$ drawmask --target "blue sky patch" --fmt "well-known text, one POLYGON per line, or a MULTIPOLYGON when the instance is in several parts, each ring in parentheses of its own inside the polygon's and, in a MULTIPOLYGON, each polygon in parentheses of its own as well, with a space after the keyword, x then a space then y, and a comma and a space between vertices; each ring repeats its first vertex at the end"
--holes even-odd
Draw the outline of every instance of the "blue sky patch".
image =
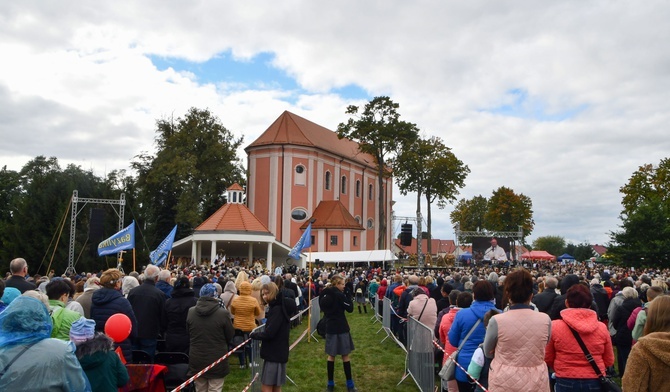
POLYGON ((587 109, 588 105, 581 105, 557 112, 548 112, 546 103, 539 99, 529 96, 527 91, 523 89, 511 89, 506 92, 505 101, 506 103, 500 106, 481 110, 482 111, 504 116, 521 118, 547 122, 558 122, 571 119, 587 109))
MULTIPOLYGON (((189 72, 195 75, 198 82, 203 84, 210 83, 214 84, 225 83, 236 89, 274 89, 292 92, 291 96, 295 98, 301 94, 309 94, 310 92, 302 88, 295 79, 282 70, 273 66, 272 62, 275 56, 272 52, 263 52, 248 60, 235 59, 229 51, 219 54, 204 62, 193 62, 178 58, 157 56, 148 56, 156 68, 161 71, 171 68, 179 72, 189 72)), ((346 99, 367 99, 371 96, 363 89, 356 85, 348 85, 343 87, 331 89, 331 92, 339 95, 346 99)))

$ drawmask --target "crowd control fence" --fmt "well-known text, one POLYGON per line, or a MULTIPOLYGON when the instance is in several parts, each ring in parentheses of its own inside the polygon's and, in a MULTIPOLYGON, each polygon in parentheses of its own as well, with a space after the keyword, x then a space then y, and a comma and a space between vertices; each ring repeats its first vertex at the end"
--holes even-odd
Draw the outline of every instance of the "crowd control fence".
POLYGON ((433 346, 433 329, 425 325, 412 317, 409 317, 407 321, 407 344, 406 369, 405 374, 397 385, 400 385, 408 376, 412 377, 420 391, 425 392, 433 392, 435 387, 434 353, 433 346))

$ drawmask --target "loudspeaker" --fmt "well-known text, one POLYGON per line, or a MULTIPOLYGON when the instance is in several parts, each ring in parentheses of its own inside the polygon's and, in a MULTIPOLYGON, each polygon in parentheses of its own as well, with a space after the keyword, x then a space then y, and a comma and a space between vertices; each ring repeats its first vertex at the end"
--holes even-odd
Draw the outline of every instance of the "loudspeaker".
POLYGON ((412 242, 412 225, 410 224, 402 224, 401 227, 400 240, 400 244, 403 246, 411 246, 412 242))
POLYGON ((104 233, 105 210, 100 208, 91 208, 90 212, 89 231, 89 242, 97 244, 103 239, 104 233))

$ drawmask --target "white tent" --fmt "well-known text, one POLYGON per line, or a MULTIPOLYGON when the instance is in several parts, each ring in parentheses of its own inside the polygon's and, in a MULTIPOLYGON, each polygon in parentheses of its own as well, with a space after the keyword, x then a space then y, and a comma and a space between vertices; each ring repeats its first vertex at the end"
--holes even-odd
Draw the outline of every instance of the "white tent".
POLYGON ((372 250, 368 251, 354 251, 332 252, 311 252, 311 262, 318 260, 327 263, 333 263, 338 262, 342 263, 365 262, 369 263, 372 262, 388 262, 397 260, 397 257, 389 250, 372 250))

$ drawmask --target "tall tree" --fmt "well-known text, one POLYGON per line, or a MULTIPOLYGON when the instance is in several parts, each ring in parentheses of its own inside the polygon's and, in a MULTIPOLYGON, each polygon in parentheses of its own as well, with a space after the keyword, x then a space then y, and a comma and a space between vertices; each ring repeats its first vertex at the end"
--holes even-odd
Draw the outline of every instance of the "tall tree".
POLYGON ((666 266, 670 259, 670 159, 664 157, 657 166, 646 164, 640 167, 620 190, 623 195, 622 202, 623 208, 620 218, 622 222, 621 229, 610 233, 611 242, 608 247, 608 255, 613 257, 616 261, 631 266, 666 266))
MULTIPOLYGON (((485 217, 488 210, 488 199, 480 194, 470 199, 460 199, 450 214, 450 218, 453 224, 458 223, 461 231, 477 231, 486 229, 485 217)), ((473 239, 463 236, 458 238, 459 242, 469 243, 473 239)))
POLYGON ((511 189, 503 186, 494 191, 488 203, 488 209, 485 218, 487 229, 494 231, 517 231, 520 225, 523 231, 522 243, 526 237, 531 233, 534 227, 532 204, 532 200, 527 196, 523 194, 517 194, 511 189))
MULTIPOLYGON (((468 167, 454 155, 450 148, 445 145, 441 138, 433 137, 429 139, 419 139, 408 148, 404 149, 398 157, 394 166, 394 174, 401 193, 405 194, 409 191, 417 192, 417 211, 420 211, 420 198, 422 194, 425 196, 427 205, 427 227, 428 237, 432 239, 432 204, 436 201, 439 208, 444 208, 448 202, 452 202, 456 200, 455 196, 459 193, 459 188, 463 188, 465 179, 470 171, 468 167)), ((430 240, 428 246, 428 253, 432 253, 430 240)))
POLYGON ((221 121, 208 110, 191 108, 183 118, 159 119, 156 124, 156 143, 157 151, 155 155, 144 153, 138 155, 132 165, 138 173, 138 197, 142 204, 146 220, 146 235, 150 246, 157 245, 171 229, 178 222, 181 235, 190 234, 194 228, 223 204, 226 188, 236 182, 244 185, 244 172, 237 151, 244 139, 236 137, 222 125, 221 121))
POLYGON ((586 243, 582 243, 575 245, 571 243, 568 243, 565 248, 563 253, 567 253, 573 256, 578 261, 584 261, 590 259, 593 255, 593 251, 592 246, 586 243))
POLYGON ((554 236, 550 235, 548 236, 541 236, 534 240, 532 246, 534 250, 544 250, 553 255, 558 256, 562 254, 565 247, 565 239, 560 236, 554 236))
POLYGON ((378 223, 379 227, 378 248, 383 249, 387 248, 386 239, 387 226, 386 221, 385 196, 384 181, 390 174, 387 164, 390 159, 397 155, 399 149, 414 142, 418 137, 418 130, 415 124, 400 120, 400 115, 398 111, 399 105, 386 96, 374 97, 362 110, 357 106, 349 105, 345 113, 351 116, 346 122, 338 124, 338 137, 351 139, 358 142, 360 150, 373 156, 375 160, 379 190, 378 197, 379 210, 378 223))

